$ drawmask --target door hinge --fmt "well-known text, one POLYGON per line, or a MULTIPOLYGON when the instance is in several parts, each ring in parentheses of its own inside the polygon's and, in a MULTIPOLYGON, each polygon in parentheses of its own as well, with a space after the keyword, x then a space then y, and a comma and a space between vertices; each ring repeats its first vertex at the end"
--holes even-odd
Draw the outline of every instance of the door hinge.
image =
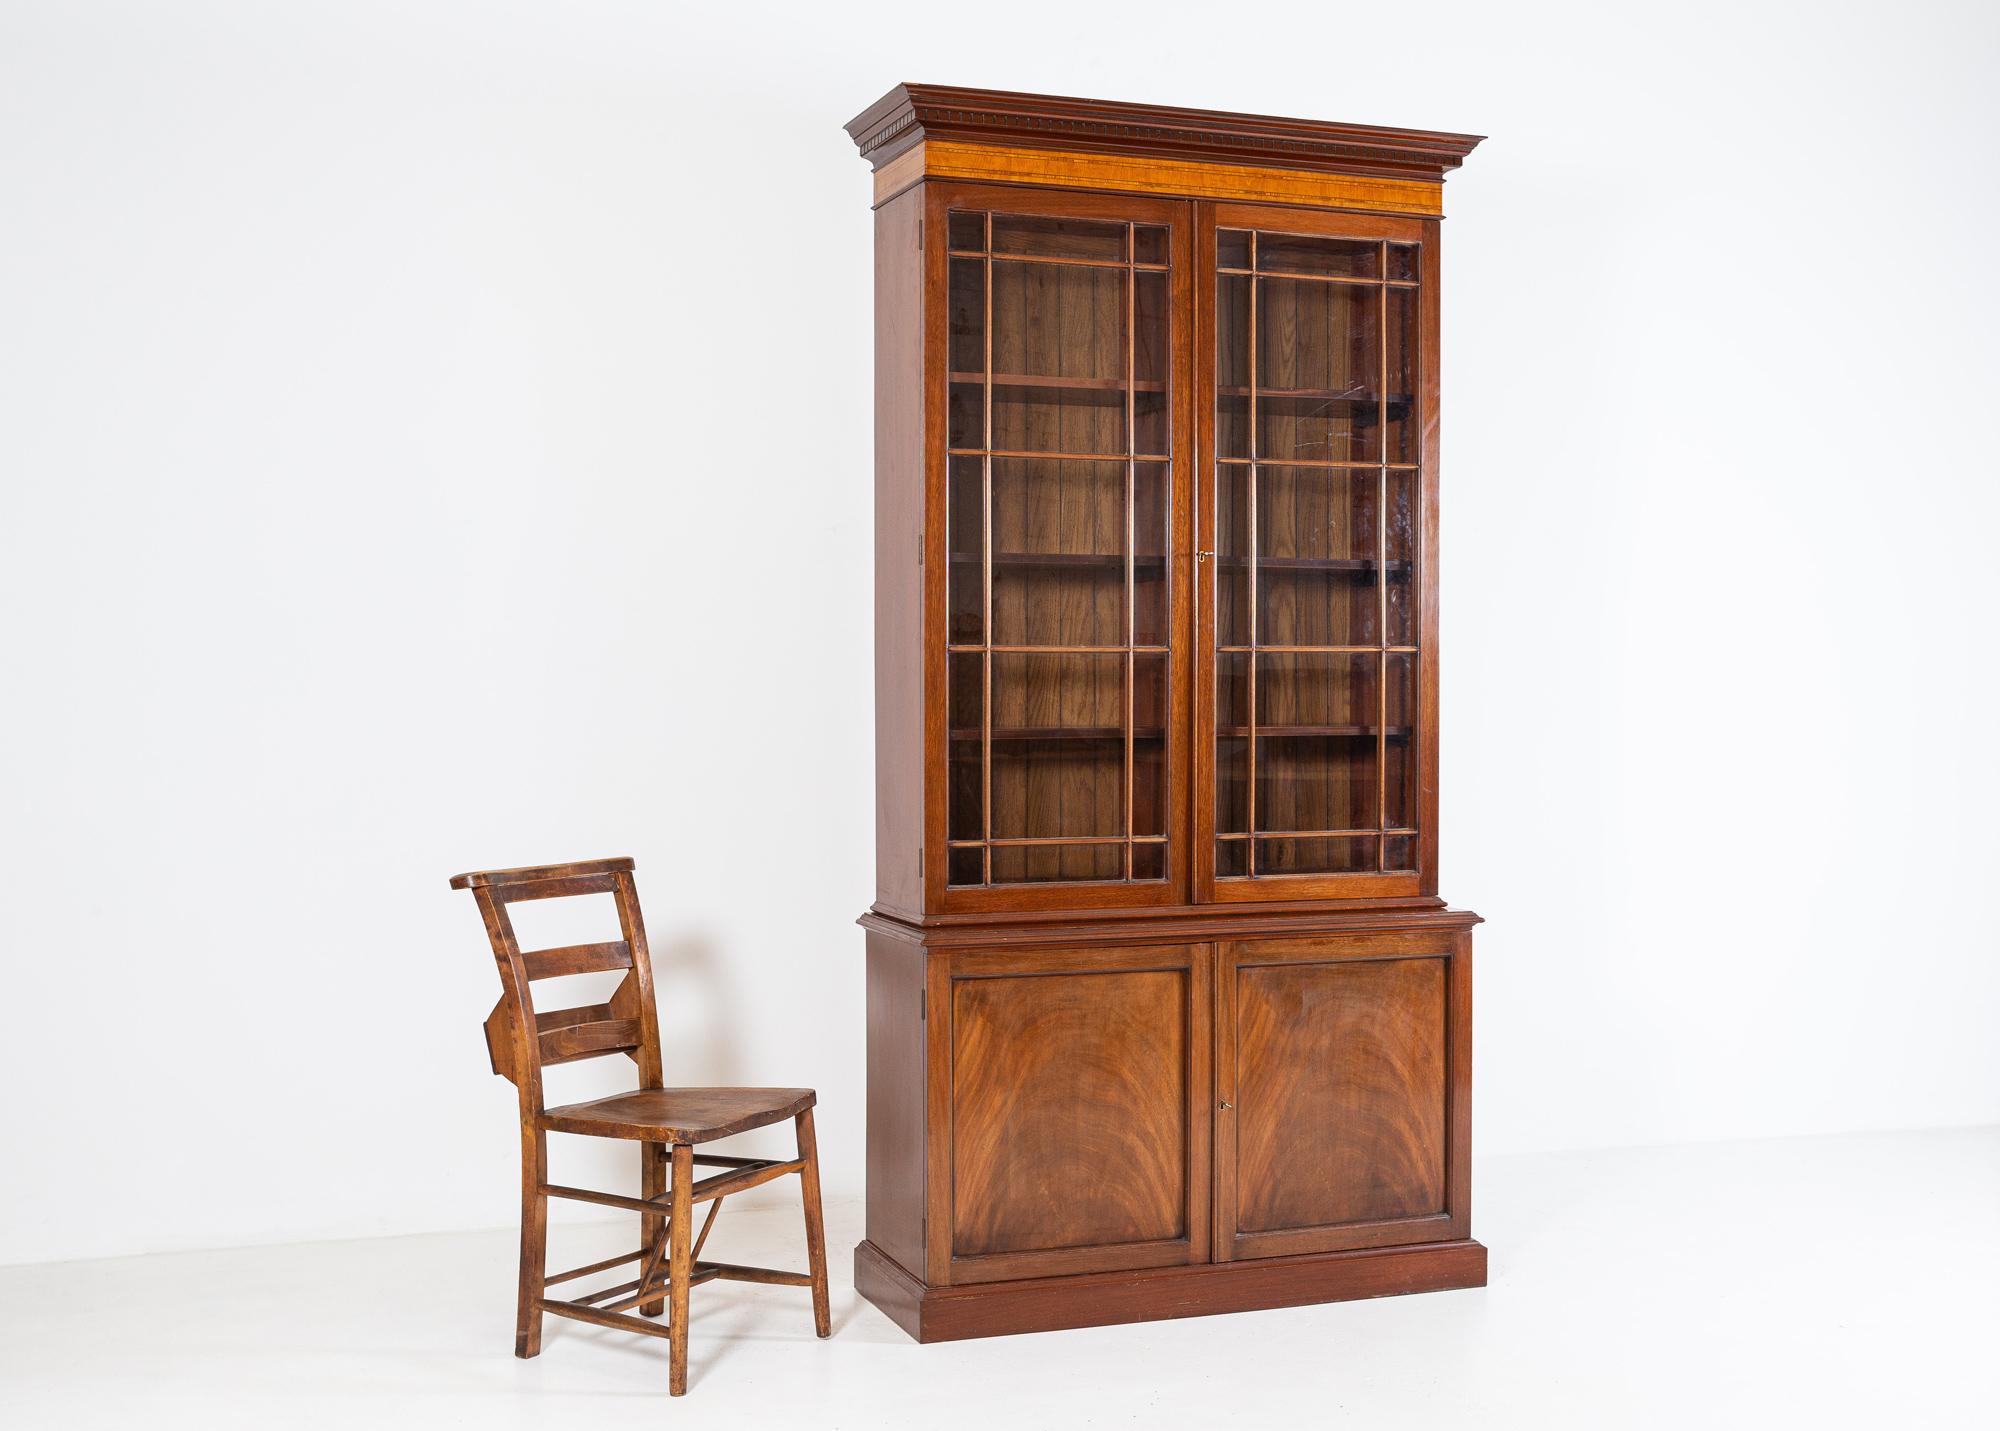
POLYGON ((919 989, 919 1018, 922 1022, 927 1020, 927 990, 919 989))
POLYGON ((917 248, 921 252, 924 246, 924 219, 919 216, 916 228, 917 248))
POLYGON ((918 852, 917 863, 917 872, 920 879, 924 876, 924 852, 921 847, 918 852))

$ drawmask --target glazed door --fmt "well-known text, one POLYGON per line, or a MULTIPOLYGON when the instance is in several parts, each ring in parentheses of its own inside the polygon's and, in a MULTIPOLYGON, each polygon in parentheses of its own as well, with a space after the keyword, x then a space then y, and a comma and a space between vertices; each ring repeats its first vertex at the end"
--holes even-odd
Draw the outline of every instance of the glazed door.
POLYGON ((931 184, 926 213, 933 321, 926 340, 931 376, 932 488, 943 514, 931 527, 929 689, 943 693, 944 723, 930 735, 935 797, 928 811, 931 908, 960 911, 1177 902, 1187 886, 1189 536, 1191 205, 1134 198, 931 184))
POLYGON ((927 1281, 939 1285, 1206 1262, 1209 1245, 1211 945, 1128 949, 954 954, 933 960, 929 981, 933 1146, 947 1151, 929 1162, 927 1281))
POLYGON ((1201 357, 1195 769, 1196 897, 1203 900, 1382 897, 1434 894, 1435 692, 1433 555, 1435 522, 1435 222, 1284 209, 1202 204, 1198 254, 1201 357))
POLYGON ((1217 945, 1214 1257, 1219 1261, 1452 1239, 1469 1236, 1469 934, 1256 940, 1217 945))

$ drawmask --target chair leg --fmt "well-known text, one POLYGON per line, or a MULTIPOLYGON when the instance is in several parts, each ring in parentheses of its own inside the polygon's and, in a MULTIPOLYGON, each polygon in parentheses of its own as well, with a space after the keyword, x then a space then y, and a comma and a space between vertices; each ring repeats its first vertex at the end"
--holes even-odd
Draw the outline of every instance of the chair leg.
POLYGON ((830 1336, 830 1313, 820 1186, 813 1112, 809 1108, 795 1118, 798 1157, 802 1160, 801 1181, 816 1336, 823 1339, 830 1336))
POLYGON ((690 1244, 693 1174, 692 1145, 677 1144, 672 1147, 672 1181, 671 1214, 669 1223, 671 1288, 670 1357, 670 1396, 681 1396, 687 1392, 689 1286, 692 1267, 690 1244))
MULTIPOLYGON (((642 1160, 642 1197, 650 1200, 665 1190, 666 1172, 662 1156, 664 1145, 657 1143, 646 1142, 640 1144, 642 1160)), ((664 1219, 658 1216, 642 1214, 640 1220, 640 1246, 650 1253, 656 1246, 664 1230, 664 1219)), ((640 1316, 659 1317, 666 1309, 665 1299, 661 1299, 639 1305, 636 1310, 640 1316)), ((641 1271, 657 1264, 658 1258, 641 1259, 641 1271)))
POLYGON ((543 1314, 538 1304, 543 1295, 546 1269, 547 1197, 541 1190, 547 1179, 547 1135, 537 1128, 522 1127, 522 1210, 515 1355, 527 1359, 539 1355, 543 1314))

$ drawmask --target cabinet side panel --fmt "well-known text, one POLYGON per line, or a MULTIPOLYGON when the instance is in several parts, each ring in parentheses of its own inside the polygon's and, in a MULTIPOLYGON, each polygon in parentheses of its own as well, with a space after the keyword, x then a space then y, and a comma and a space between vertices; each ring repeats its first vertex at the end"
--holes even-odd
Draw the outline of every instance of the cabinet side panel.
POLYGON ((923 269, 920 236, 924 186, 919 185, 875 211, 875 643, 877 903, 907 914, 923 909, 920 861, 923 839, 922 539, 923 535, 923 269))
POLYGON ((921 1276, 924 1267, 923 1226, 925 1202, 925 1029, 920 1002, 924 988, 924 953, 918 946, 871 932, 867 937, 867 1059, 866 1234, 869 1241, 907 1270, 921 1276))

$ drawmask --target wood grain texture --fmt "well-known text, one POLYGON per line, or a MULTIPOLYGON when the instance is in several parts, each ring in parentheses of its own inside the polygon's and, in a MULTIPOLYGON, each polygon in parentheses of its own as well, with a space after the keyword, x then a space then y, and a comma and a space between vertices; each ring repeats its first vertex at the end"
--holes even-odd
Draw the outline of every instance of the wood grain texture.
MULTIPOLYGON (((800 1112, 795 1118, 796 1144, 801 1171, 801 1192, 806 1228, 809 1271, 806 1282, 811 1291, 815 1333, 822 1340, 831 1336, 831 1327, 821 1189, 814 1117, 811 1108, 800 1112)), ((796 1280, 787 1274, 766 1273, 754 1268, 730 1267, 724 1275, 730 1279, 756 1280, 764 1275, 787 1285, 797 1285, 796 1280)))
MULTIPOLYGON (((910 84, 891 92, 848 127, 877 172, 878 893, 869 915, 869 1239, 857 1252, 857 1288, 923 1341, 1480 1284, 1486 1252, 1470 1239, 1470 930, 1479 920, 1438 898, 1438 225, 1442 181, 1476 137, 910 84), (1254 705, 1217 700, 1223 647, 1255 646, 1254 705), (1244 471, 1256 518, 1224 510, 1223 457, 1244 471), (1219 742, 1261 745, 1227 790, 1219 742)), ((617 1001, 528 1033, 539 1038, 632 1017, 617 1001)), ((514 1028, 497 1009, 487 1032, 500 1067, 514 1028)))
POLYGON ((544 1313, 670 1339, 670 1394, 687 1390, 688 1289, 716 1277, 810 1286, 818 1335, 828 1335, 824 1251, 811 1112, 817 1095, 804 1088, 666 1088, 649 950, 629 858, 467 873, 452 878, 451 887, 473 892, 498 971, 503 994, 484 1026, 494 1070, 516 1085, 522 1206, 515 1351, 522 1358, 539 1354, 544 1313), (690 1208, 792 1173, 801 1175, 810 1275, 708 1264, 695 1268, 689 1237, 690 1208), (640 1214, 641 1251, 568 1271, 552 1280, 564 1283, 637 1258, 641 1273, 633 1281, 564 1300, 545 1297, 548 1202, 553 1195, 640 1214), (507 908, 513 902, 599 893, 611 893, 622 936, 616 941, 522 953, 507 908), (551 1184, 547 1140, 551 1131, 632 1140, 640 1145, 640 1196, 551 1184), (629 1055, 636 1067, 636 1090, 553 1109, 544 1108, 542 1071, 544 1066, 615 1053, 629 1055), (783 1162, 694 1154, 692 1145, 787 1119, 797 1122, 800 1158, 783 1162), (534 997, 535 977, 618 969, 625 975, 606 1003, 538 1011, 534 997), (730 1169, 696 1184, 692 1171, 696 1161, 730 1169), (671 1306, 669 1329, 643 1320, 671 1306))
POLYGON ((1149 165, 1194 162, 1225 168, 1264 167, 1315 174, 1376 176, 1435 185, 1479 144, 1481 136, 1061 96, 922 84, 897 85, 845 126, 859 150, 882 172, 918 146, 942 142, 1062 151, 1137 159, 1149 165))
POLYGON ((1355 934, 1395 930, 1434 931, 1469 929, 1484 921, 1475 912, 1441 908, 1435 898, 1415 898, 1397 901, 1268 901, 1260 905, 1187 905, 1148 909, 1057 909, 975 917, 934 916, 915 923, 872 911, 855 921, 865 929, 892 938, 921 941, 932 948, 1176 942, 1288 934, 1355 934))
POLYGON ((1419 551, 1420 571, 1418 625, 1423 634, 1419 680, 1419 865, 1425 894, 1435 894, 1440 884, 1438 863, 1440 631, 1439 571, 1441 470, 1440 463, 1441 392, 1440 225, 1435 219, 1424 226, 1420 259, 1418 370, 1417 374, 1420 463, 1419 551))
POLYGON ((528 978, 535 980, 585 973, 618 971, 632 967, 632 957, 629 945, 621 940, 522 952, 521 956, 528 978))
POLYGON ((856 1290, 920 1343, 1218 1314, 1486 1286, 1487 1250, 1474 1240, 1450 1240, 1417 1245, 1128 1271, 1117 1271, 966 1286, 928 1287, 865 1241, 855 1248, 856 1290))
POLYGON ((449 887, 456 890, 519 885, 629 872, 634 868, 634 861, 628 857, 614 857, 608 859, 468 872, 450 877, 449 887))
POLYGON ((905 1266, 923 1267, 925 1136, 924 949, 905 940, 872 931, 867 937, 866 1008, 866 1237, 905 1266))
POLYGON ((886 907, 911 912, 923 910, 925 670, 924 650, 926 469, 925 446, 925 261, 919 237, 924 210, 924 195, 915 192, 877 210, 875 218, 875 570, 876 836, 877 900, 886 907))
MULTIPOLYGON (((1004 147, 932 140, 921 146, 923 178, 992 183, 1013 183, 1093 191, 1307 205, 1402 214, 1434 215, 1442 212, 1442 191, 1436 183, 1315 173, 1283 169, 1165 159, 1136 160, 1120 156, 1004 147)), ((877 174, 877 203, 894 196, 890 185, 914 183, 908 168, 886 169, 877 174)))
POLYGON ((706 1142, 792 1118, 815 1103, 814 1090, 793 1088, 677 1088, 642 1090, 549 1109, 540 1116, 540 1125, 548 1130, 673 1144, 706 1142))
POLYGON ((1183 971, 1159 971, 980 978, 955 981, 953 992, 954 1253, 958 1256, 1174 1240, 1185 1236, 1188 1145, 1186 1128, 1189 980, 1183 971))
POLYGON ((1187 205, 1143 198, 926 182, 926 343, 942 359, 925 363, 928 502, 925 545, 926 649, 925 913, 1034 910, 1054 900, 1081 907, 1169 903, 1185 885, 1189 664, 1151 655, 1135 663, 1129 691, 1121 648, 1126 625, 1127 470, 1139 424, 1096 387, 1123 384, 1125 373, 1166 379, 1159 445, 1135 465, 1166 491, 1152 581, 1165 588, 1160 634, 1138 645, 1178 644, 1192 610, 1181 567, 1191 515, 1192 346, 1185 316, 1191 254, 1187 205), (996 553, 1040 557, 1036 563, 995 563, 989 636, 1000 646, 1095 646, 1110 652, 1011 651, 992 655, 991 729, 1014 734, 990 745, 990 777, 978 759, 982 676, 979 656, 950 656, 950 578, 976 575, 947 539, 945 515, 954 462, 945 451, 955 385, 944 378, 989 366, 1024 381, 992 388, 990 450, 1004 454, 1098 454, 1102 456, 1003 455, 992 458, 990 545, 996 553), (1027 222, 1142 225, 1162 231, 1164 268, 1137 271, 1087 262, 947 259, 951 213, 990 214, 996 227, 1027 222), (1122 846, 1128 697, 1132 727, 1150 732, 1142 770, 1164 769, 1133 786, 1133 832, 1165 838, 1165 877, 1125 882, 1122 846), (993 847, 993 887, 948 887, 948 836, 979 837, 989 817, 996 839, 1094 839, 1110 843, 993 847), (1098 739, 1035 740, 1036 733, 1095 729, 1098 739))
POLYGON ((1444 1206, 1445 960, 1421 958, 1241 967, 1236 971, 1235 1018, 1238 1232, 1250 1233, 1436 1214, 1444 1206))

